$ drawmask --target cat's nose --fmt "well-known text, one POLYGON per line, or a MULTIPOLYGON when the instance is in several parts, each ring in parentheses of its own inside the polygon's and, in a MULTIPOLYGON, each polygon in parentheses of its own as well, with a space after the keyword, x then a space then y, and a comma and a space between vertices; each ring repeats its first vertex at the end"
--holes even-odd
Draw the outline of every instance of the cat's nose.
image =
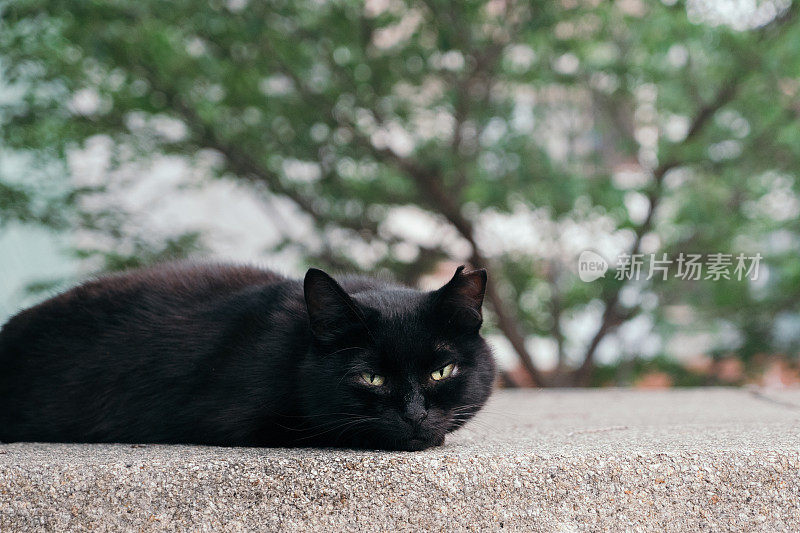
POLYGON ((419 406, 411 406, 406 409, 402 416, 405 421, 413 425, 418 425, 426 418, 428 414, 427 410, 423 407, 419 406))

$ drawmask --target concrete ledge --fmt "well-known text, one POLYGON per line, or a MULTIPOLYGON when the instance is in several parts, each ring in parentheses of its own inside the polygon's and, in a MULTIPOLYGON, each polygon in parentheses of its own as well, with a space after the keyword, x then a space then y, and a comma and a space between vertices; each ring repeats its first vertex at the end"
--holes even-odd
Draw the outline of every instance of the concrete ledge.
POLYGON ((449 438, 444 448, 418 453, 398 453, 300 449, 235 449, 173 446, 0 444, 0 531, 137 530, 388 530, 478 530, 506 528, 528 530, 731 530, 800 531, 800 391, 763 394, 755 391, 700 389, 658 392, 618 391, 521 391, 498 393, 478 420, 449 438))

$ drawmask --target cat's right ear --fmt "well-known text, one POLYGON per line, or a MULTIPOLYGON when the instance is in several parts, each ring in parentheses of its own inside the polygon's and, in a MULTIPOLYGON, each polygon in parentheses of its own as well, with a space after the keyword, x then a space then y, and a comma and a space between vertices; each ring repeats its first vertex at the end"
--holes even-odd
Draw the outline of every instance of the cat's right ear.
POLYGON ((444 286, 435 292, 438 304, 438 310, 448 327, 463 330, 477 330, 482 324, 482 307, 487 281, 487 274, 485 269, 470 271, 465 271, 465 266, 458 267, 452 279, 444 286))
POLYGON ((304 281, 304 295, 312 332, 319 342, 330 343, 335 341, 366 330, 364 316, 357 304, 332 277, 323 271, 312 267, 307 271, 304 281))

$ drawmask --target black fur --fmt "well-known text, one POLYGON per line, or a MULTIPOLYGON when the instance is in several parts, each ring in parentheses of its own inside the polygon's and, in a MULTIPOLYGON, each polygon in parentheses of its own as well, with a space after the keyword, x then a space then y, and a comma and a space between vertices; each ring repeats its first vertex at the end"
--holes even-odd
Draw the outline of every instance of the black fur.
POLYGON ((486 271, 464 272, 462 266, 444 288, 426 293, 368 278, 344 277, 340 284, 318 269, 309 270, 303 283, 255 268, 237 266, 172 264, 98 279, 75 288, 15 316, 0 331, 0 441, 183 443, 239 446, 339 446, 417 450, 444 443, 445 434, 459 427, 479 410, 490 394, 495 372, 493 357, 479 332, 486 271), (435 382, 430 374, 450 363, 457 365, 453 376, 435 382), (382 386, 369 385, 362 376, 362 372, 386 376, 382 386))

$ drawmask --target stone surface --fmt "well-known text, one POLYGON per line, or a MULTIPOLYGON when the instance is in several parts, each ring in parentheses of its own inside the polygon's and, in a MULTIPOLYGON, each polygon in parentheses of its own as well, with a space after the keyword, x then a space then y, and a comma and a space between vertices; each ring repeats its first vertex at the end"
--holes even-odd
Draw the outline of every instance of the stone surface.
POLYGON ((497 393, 480 417, 449 438, 445 446, 431 451, 399 453, 309 449, 237 449, 179 446, 0 444, 0 531, 50 531, 249 530, 321 531, 476 530, 576 531, 591 530, 727 530, 800 531, 800 391, 769 392, 731 389, 699 389, 656 392, 609 390, 567 391, 516 391, 497 393))

